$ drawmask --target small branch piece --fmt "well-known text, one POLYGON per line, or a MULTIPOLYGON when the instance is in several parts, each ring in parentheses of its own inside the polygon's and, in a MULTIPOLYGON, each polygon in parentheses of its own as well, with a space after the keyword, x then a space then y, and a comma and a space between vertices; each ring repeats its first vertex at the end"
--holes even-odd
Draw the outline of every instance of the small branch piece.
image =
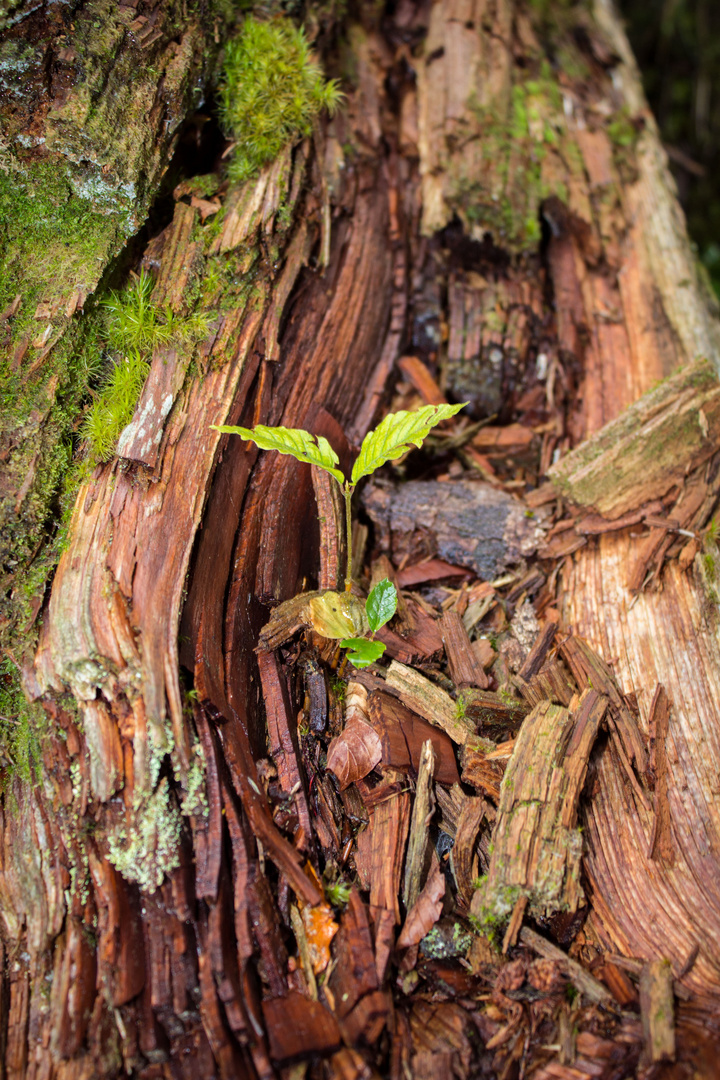
POLYGON ((427 739, 422 747, 413 809, 410 828, 403 893, 403 901, 407 912, 413 907, 420 892, 429 840, 429 822, 434 810, 433 778, 436 758, 432 742, 427 739))
POLYGON ((643 967, 640 977, 640 1004, 647 1059, 652 1063, 675 1060, 675 1035, 674 1018, 673 975, 670 963, 666 960, 658 959, 650 962, 643 967))

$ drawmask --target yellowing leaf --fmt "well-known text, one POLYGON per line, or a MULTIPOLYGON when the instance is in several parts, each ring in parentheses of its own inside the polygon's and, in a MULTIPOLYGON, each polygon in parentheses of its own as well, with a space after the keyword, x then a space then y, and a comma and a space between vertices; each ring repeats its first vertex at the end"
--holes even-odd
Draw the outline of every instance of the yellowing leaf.
POLYGON ((305 430, 289 428, 258 425, 252 429, 225 425, 221 426, 213 425, 214 429, 224 433, 240 435, 245 440, 254 442, 262 450, 272 450, 291 456, 302 462, 317 466, 332 474, 340 484, 344 484, 345 478, 342 472, 336 467, 339 463, 339 458, 327 440, 322 436, 315 437, 305 430))
POLYGON ((309 602, 309 610, 310 620, 315 631, 326 638, 339 639, 366 633, 369 628, 363 605, 351 594, 328 591, 317 597, 313 597, 309 602))
POLYGON ((443 420, 453 416, 468 403, 457 405, 442 404, 425 406, 412 412, 404 411, 388 414, 373 432, 368 433, 363 441, 359 455, 353 467, 351 482, 355 484, 364 476, 371 474, 387 461, 397 459, 410 449, 411 444, 419 447, 431 429, 443 420))

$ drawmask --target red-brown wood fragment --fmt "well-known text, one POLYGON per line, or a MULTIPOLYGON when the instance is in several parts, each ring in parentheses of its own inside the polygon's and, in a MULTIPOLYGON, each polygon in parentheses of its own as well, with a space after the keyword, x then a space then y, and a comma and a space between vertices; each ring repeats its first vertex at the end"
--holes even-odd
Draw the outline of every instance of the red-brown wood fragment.
POLYGON ((357 841, 356 865, 364 887, 369 888, 371 910, 374 920, 376 908, 388 911, 396 924, 400 921, 399 895, 404 855, 410 821, 410 800, 407 792, 393 794, 371 808, 368 828, 359 834, 357 841))
POLYGON ((406 588, 432 581, 436 581, 452 577, 467 577, 472 573, 466 568, 452 565, 439 559, 430 558, 418 563, 407 566, 397 572, 397 580, 399 587, 406 588))
POLYGON ((482 666, 473 651, 467 631, 458 612, 453 610, 448 610, 443 613, 441 623, 442 635, 448 660, 451 676, 457 688, 475 687, 486 690, 490 684, 482 666))
POLYGON ((364 995, 378 989, 378 983, 372 939, 367 909, 356 889, 352 889, 346 910, 340 921, 340 926, 333 948, 335 962, 330 978, 330 986, 335 999, 335 1009, 339 1018, 344 1018, 364 995))
POLYGON ((275 1061, 284 1062, 305 1058, 317 1054, 325 1055, 339 1048, 342 1042, 339 1026, 334 1016, 322 1003, 312 1000, 296 991, 291 991, 285 997, 265 999, 262 1006, 269 1043, 270 1055, 275 1061))
POLYGON ((385 644, 388 656, 404 664, 409 664, 427 661, 441 653, 443 646, 443 639, 436 620, 430 616, 415 602, 409 599, 404 602, 408 621, 412 626, 397 632, 384 625, 375 636, 385 644))
POLYGON ((416 356, 402 356, 396 364, 422 398, 424 403, 433 405, 444 403, 446 399, 436 381, 430 373, 427 367, 416 356))
POLYGON ((432 743, 436 759, 434 776, 438 782, 449 786, 460 780, 452 742, 447 735, 413 712, 391 695, 375 690, 368 696, 368 707, 370 719, 381 740, 383 765, 399 768, 412 767, 417 774, 423 743, 429 739, 432 743))
POLYGON ((198 898, 214 902, 217 894, 217 885, 222 854, 222 805, 215 747, 209 724, 203 710, 194 704, 193 710, 194 720, 199 736, 205 768, 205 787, 207 798, 207 815, 195 814, 193 818, 193 828, 196 865, 196 880, 195 887, 198 898))
POLYGON ((442 913, 446 885, 444 875, 438 859, 434 857, 427 880, 415 902, 408 913, 397 943, 398 949, 405 949, 418 944, 421 940, 433 927, 442 913))
POLYGON ((283 939, 277 911, 269 882, 255 862, 250 868, 248 897, 250 918, 254 937, 264 963, 265 974, 271 993, 276 997, 283 997, 288 993, 287 982, 287 962, 288 956, 283 939))
POLYGON ((666 746, 670 715, 670 704, 664 688, 660 683, 656 688, 650 709, 648 721, 649 734, 648 763, 646 776, 653 795, 654 820, 649 846, 649 858, 661 860, 666 866, 673 866, 675 859, 671 811, 668 798, 668 766, 666 746))
POLYGON ((554 639, 557 629, 557 621, 546 621, 543 626, 518 674, 523 679, 527 681, 540 671, 554 639))
POLYGON ((361 1043, 372 1046, 377 1042, 392 1010, 392 1000, 388 990, 375 990, 362 998, 354 1008, 339 1022, 343 1040, 347 1045, 352 1046, 361 1043))
POLYGON ((504 766, 500 761, 488 761, 489 741, 471 737, 464 745, 462 755, 462 780, 490 798, 497 804, 500 798, 500 787, 504 773, 504 766))
POLYGON ((312 843, 312 831, 304 781, 299 764, 300 758, 296 743, 296 727, 288 699, 286 682, 275 653, 258 651, 258 663, 265 704, 270 752, 277 768, 280 787, 287 796, 292 795, 299 825, 294 840, 299 851, 306 851, 312 843))
POLYGON ((465 797, 458 820, 454 845, 452 851, 452 863, 458 890, 458 899, 461 910, 469 908, 473 892, 473 880, 478 875, 473 873, 473 864, 476 842, 481 825, 487 810, 487 804, 484 798, 465 797))

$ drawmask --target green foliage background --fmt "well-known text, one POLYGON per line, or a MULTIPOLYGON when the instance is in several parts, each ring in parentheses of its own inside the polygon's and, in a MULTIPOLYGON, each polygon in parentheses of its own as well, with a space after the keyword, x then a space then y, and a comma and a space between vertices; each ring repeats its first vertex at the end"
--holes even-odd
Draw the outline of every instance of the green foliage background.
POLYGON ((720 297, 720 188, 717 177, 720 160, 720 3, 716 0, 618 0, 632 46, 642 72, 646 94, 659 124, 663 140, 671 155, 670 161, 688 221, 691 236, 697 245, 700 257, 710 274, 716 292, 720 297), (685 155, 690 161, 683 163, 680 154, 685 155), (703 176, 691 163, 704 170, 703 176))

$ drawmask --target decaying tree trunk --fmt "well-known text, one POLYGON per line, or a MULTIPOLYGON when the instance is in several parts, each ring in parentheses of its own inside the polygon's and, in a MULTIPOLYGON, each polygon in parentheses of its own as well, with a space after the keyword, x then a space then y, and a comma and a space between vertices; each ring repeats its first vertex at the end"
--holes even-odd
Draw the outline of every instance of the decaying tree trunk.
MULTIPOLYGON (((346 460, 379 415, 403 353, 439 367, 447 394, 503 424, 520 414, 540 445, 536 470, 535 508, 566 496, 567 515, 539 553, 557 592, 565 668, 543 666, 554 635, 547 631, 516 676, 523 700, 499 703, 453 612, 437 628, 416 606, 412 634, 396 635, 386 684, 366 675, 367 715, 386 742, 397 716, 414 716, 423 752, 417 791, 437 790, 441 814, 455 831, 458 905, 466 912, 512 888, 506 947, 518 940, 563 969, 613 1027, 560 1010, 558 1055, 544 1057, 535 1077, 631 1076, 643 1046, 651 1062, 677 1053, 659 1014, 677 996, 679 1068, 693 1057, 720 990, 720 833, 716 779, 720 762, 719 668, 714 603, 689 571, 717 496, 716 392, 712 373, 659 389, 658 413, 682 399, 701 433, 688 446, 669 422, 680 465, 669 484, 629 483, 620 509, 578 493, 569 449, 614 419, 658 380, 703 356, 718 368, 718 323, 698 273, 628 47, 610 3, 529 5, 508 0, 406 1, 348 27, 348 97, 343 110, 237 190, 215 184, 216 212, 208 214, 207 187, 192 176, 175 187, 172 218, 137 254, 157 276, 153 299, 182 315, 199 294, 212 330, 194 352, 159 347, 120 453, 81 485, 52 588, 40 608, 38 647, 24 661, 24 688, 52 720, 34 782, 7 781, 0 814, 3 977, 0 1055, 7 1078, 365 1076, 509 1075, 533 1054, 519 999, 494 997, 493 1009, 516 1009, 506 1027, 492 1028, 469 981, 441 1006, 392 967, 408 831, 416 891, 442 904, 442 873, 422 878, 411 794, 392 767, 367 803, 344 794, 342 836, 322 807, 339 796, 298 744, 296 699, 277 650, 255 651, 272 607, 303 589, 340 584, 330 491, 305 466, 220 435, 211 425, 279 423, 327 435, 346 460), (303 949, 302 911, 320 903, 318 848, 354 859, 359 882, 340 921, 328 995, 320 999, 303 949), (563 778, 563 799, 522 824, 539 850, 548 833, 570 869, 541 905, 537 880, 515 875, 512 814, 541 802, 526 767, 545 738, 563 778), (521 922, 580 902, 584 889, 590 910, 572 959, 521 922), (442 650, 444 641, 456 685, 471 684, 464 717, 441 687, 402 666, 442 650), (646 964, 640 986, 646 1037, 617 1003, 623 968, 646 964), (492 753, 473 732, 492 701, 520 737, 492 753), (487 881, 476 894, 471 853, 482 819, 497 822, 487 881), (577 961, 604 955, 616 997, 577 961), (507 772, 529 783, 515 801, 499 780, 507 772), (267 798, 267 755, 274 759, 274 813, 267 798), (607 669, 568 634, 586 638, 607 669), (349 822, 372 822, 354 838, 349 822)), ((93 140, 92 109, 79 122, 74 80, 16 123, 19 134, 47 140, 43 168, 78 162, 73 140, 57 141, 70 124, 94 151, 90 179, 147 185, 127 197, 141 218, 166 166, 176 127, 226 31, 221 15, 208 8, 194 24, 184 5, 79 7, 76 18, 116 27, 116 58, 142 67, 142 49, 154 49, 155 73, 127 85, 157 89, 151 107, 135 96, 145 156, 106 144, 126 173, 115 175, 93 140)), ((16 278, 51 331, 41 344, 6 311, 10 370, 46 403, 25 439, 7 437, 6 521, 32 535, 50 500, 23 516, 45 448, 66 355, 82 306, 120 242, 115 232, 89 266, 43 277, 29 263, 16 278)), ((43 8, 33 60, 55 74, 76 62, 88 38, 48 44, 58 29, 43 8)), ((487 474, 488 458, 471 445, 465 460, 487 474)), ((22 20, 2 32, 16 50, 22 20)), ((332 686, 327 710, 342 711, 332 686)))

